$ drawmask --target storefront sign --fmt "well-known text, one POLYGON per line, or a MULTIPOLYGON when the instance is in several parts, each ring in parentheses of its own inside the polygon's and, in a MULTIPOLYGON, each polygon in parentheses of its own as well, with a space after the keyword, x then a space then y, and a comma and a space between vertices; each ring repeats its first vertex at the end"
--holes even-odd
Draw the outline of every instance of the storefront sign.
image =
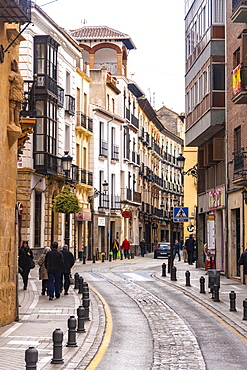
POLYGON ((98 217, 98 226, 105 226, 105 218, 103 217, 98 217))
POLYGON ((91 211, 88 209, 83 209, 83 210, 77 213, 76 212, 75 219, 77 221, 91 221, 91 211))
POLYGON ((223 208, 225 205, 225 189, 226 188, 222 187, 211 191, 209 191, 208 196, 208 206, 210 210, 213 209, 223 208))
POLYGON ((126 210, 127 211, 123 211, 122 213, 122 217, 126 218, 130 218, 131 216, 131 212, 126 210))

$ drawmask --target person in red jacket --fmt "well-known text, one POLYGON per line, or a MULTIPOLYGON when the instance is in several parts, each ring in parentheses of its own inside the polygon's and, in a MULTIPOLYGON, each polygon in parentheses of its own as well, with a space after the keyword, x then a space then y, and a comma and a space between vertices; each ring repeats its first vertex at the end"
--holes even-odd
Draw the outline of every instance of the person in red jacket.
POLYGON ((125 260, 127 258, 129 258, 130 243, 127 239, 126 237, 125 239, 122 243, 122 248, 124 251, 125 260))

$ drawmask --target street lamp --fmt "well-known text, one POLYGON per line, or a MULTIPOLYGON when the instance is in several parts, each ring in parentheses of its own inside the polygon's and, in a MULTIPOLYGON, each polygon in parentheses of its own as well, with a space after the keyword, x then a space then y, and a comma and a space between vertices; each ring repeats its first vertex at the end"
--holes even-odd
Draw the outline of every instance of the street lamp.
POLYGON ((104 182, 102 184, 104 194, 106 194, 108 191, 108 185, 109 185, 107 181, 105 179, 104 182))
MULTIPOLYGON (((196 178, 198 177, 197 174, 197 164, 194 165, 194 166, 190 168, 186 171, 182 171, 182 174, 185 175, 191 176, 196 178)), ((184 158, 182 154, 180 154, 177 158, 178 167, 183 170, 185 161, 185 156, 184 158)))
MULTIPOLYGON (((63 171, 65 174, 65 184, 69 184, 69 180, 72 162, 73 158, 70 156, 68 151, 64 151, 64 156, 61 158, 62 162, 62 167, 63 171)), ((65 236, 64 241, 67 246, 68 244, 68 250, 69 248, 70 237, 69 233, 70 219, 70 215, 71 214, 67 213, 65 215, 65 236)))

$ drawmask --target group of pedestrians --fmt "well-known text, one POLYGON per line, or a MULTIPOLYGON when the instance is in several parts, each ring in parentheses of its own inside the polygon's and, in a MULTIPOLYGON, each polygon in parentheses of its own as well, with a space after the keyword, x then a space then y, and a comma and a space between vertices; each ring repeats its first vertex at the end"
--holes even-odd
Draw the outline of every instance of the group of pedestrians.
MULTIPOLYGON (((53 300, 55 296, 58 300, 62 291, 64 290, 64 295, 68 295, 68 292, 70 284, 70 277, 71 269, 75 262, 73 254, 68 250, 68 246, 64 245, 62 250, 58 250, 58 242, 53 242, 50 249, 50 247, 44 248, 43 254, 41 254, 37 262, 39 266, 39 279, 42 280, 42 285, 41 294, 43 295, 47 294, 49 296, 49 300, 53 300)), ((21 275, 23 279, 24 286, 24 290, 28 289, 27 288, 28 280, 28 276, 32 265, 35 266, 33 259, 33 254, 31 250, 28 246, 28 242, 23 242, 23 243, 19 251, 19 270, 21 275)))
POLYGON ((183 252, 183 256, 184 262, 188 262, 189 265, 192 265, 195 260, 196 244, 196 242, 193 236, 193 234, 191 234, 186 240, 183 246, 181 244, 178 240, 175 240, 175 242, 173 246, 173 258, 174 260, 177 254, 180 262, 181 260, 180 250, 184 251, 183 252))

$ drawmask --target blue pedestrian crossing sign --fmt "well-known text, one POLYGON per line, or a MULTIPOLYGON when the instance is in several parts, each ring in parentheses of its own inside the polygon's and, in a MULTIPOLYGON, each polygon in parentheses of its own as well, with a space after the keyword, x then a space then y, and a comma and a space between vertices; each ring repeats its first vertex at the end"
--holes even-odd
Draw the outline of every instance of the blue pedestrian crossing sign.
POLYGON ((176 222, 189 222, 189 216, 188 218, 189 212, 189 208, 187 207, 174 207, 173 212, 173 221, 176 222))

